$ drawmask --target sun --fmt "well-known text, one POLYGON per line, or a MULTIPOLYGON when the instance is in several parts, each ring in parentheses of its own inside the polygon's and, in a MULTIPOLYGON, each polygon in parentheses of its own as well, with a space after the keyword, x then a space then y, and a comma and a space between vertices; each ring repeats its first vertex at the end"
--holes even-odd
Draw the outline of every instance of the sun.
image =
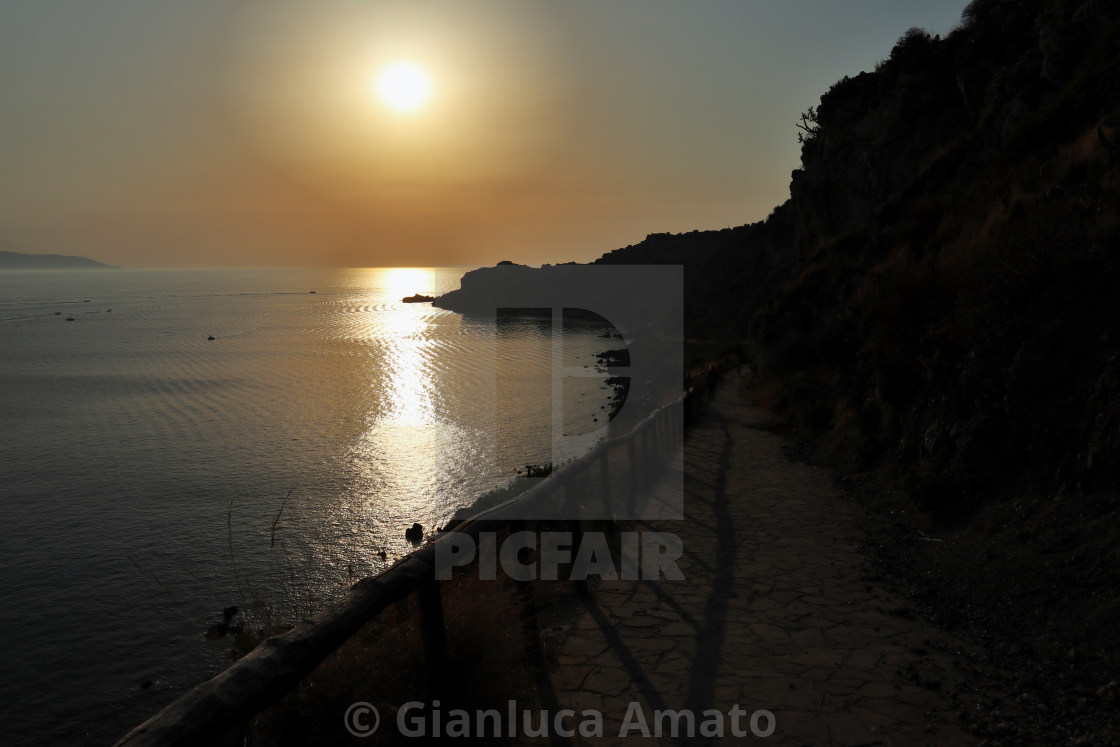
POLYGON ((411 112, 422 106, 430 95, 430 84, 427 74, 419 67, 409 62, 397 62, 383 69, 378 76, 376 90, 382 101, 390 107, 400 112, 411 112))

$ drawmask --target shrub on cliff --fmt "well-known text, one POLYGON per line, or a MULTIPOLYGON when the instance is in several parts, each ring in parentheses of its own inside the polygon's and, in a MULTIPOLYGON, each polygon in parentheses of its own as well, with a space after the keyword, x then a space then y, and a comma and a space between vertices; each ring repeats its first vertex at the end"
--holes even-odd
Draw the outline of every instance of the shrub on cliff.
POLYGON ((918 27, 912 27, 901 36, 891 51, 890 60, 905 64, 916 64, 926 59, 932 50, 934 40, 926 30, 918 27))

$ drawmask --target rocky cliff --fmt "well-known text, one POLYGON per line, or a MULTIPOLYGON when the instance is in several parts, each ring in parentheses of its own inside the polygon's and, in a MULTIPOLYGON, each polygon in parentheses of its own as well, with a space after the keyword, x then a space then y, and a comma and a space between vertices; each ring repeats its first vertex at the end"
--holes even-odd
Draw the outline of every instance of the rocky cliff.
MULTIPOLYGON (((820 453, 848 471, 879 470, 938 520, 963 521, 991 499, 1026 492, 1109 489, 1120 484, 1120 292, 1120 162, 1120 7, 1100 0, 975 0, 964 9, 961 25, 943 39, 911 28, 875 70, 838 81, 798 123, 803 163, 792 175, 790 199, 760 223, 724 230, 655 235, 602 256, 599 265, 681 264, 684 268, 686 343, 690 359, 724 348, 749 347, 773 406, 793 433, 811 441, 820 453)), ((435 303, 455 308, 497 277, 481 271, 464 278, 464 292, 435 303)), ((502 267, 529 287, 549 271, 502 267)))
POLYGON ((941 519, 960 519, 993 497, 1023 490, 1089 489, 1116 486, 1120 473, 1120 287, 1117 157, 1120 129, 1120 8, 1097 0, 976 0, 965 9, 961 25, 943 40, 916 29, 907 32, 876 70, 840 80, 801 121, 802 166, 792 173, 791 197, 764 222, 726 231, 654 237, 604 256, 601 263, 681 262, 686 266, 687 335, 752 343, 762 375, 778 392, 772 403, 794 429, 847 469, 885 467, 909 494, 941 519))

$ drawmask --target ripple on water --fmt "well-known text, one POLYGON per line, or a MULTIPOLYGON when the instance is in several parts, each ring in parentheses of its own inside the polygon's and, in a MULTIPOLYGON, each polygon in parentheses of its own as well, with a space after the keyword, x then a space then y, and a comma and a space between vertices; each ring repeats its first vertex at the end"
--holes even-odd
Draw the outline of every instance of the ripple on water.
MULTIPOLYGON (((6 577, 0 636, 7 644, 8 684, 0 685, 0 712, 10 744, 111 742, 178 692, 224 665, 224 646, 200 637, 215 613, 231 603, 251 608, 251 596, 270 589, 277 604, 295 615, 307 592, 324 602, 340 594, 355 574, 373 573, 409 550, 401 529, 415 521, 434 527, 480 493, 509 481, 518 467, 552 459, 552 341, 537 322, 500 330, 424 304, 402 304, 399 299, 416 292, 443 292, 457 285, 458 275, 431 274, 433 285, 417 288, 425 273, 368 270, 319 272, 138 272, 41 274, 37 279, 0 277, 0 412, 12 437, 0 442, 0 518, 8 537, 0 559, 6 577), (283 583, 294 568, 299 594, 283 583), (54 316, 55 309, 76 316, 73 324, 54 316), (162 684, 141 691, 145 679, 162 684)), ((564 428, 597 415, 606 395, 596 384, 565 386, 564 428)), ((591 331, 572 342, 582 355, 592 355, 604 345, 591 331)))

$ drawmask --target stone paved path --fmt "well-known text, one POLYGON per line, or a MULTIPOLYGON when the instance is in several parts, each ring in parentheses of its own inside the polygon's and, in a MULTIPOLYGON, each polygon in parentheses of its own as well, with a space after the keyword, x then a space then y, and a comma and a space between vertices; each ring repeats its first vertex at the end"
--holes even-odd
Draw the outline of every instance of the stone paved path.
MULTIPOLYGON (((565 640, 551 679, 559 706, 580 710, 591 708, 604 713, 603 739, 571 738, 570 743, 623 744, 733 743, 737 744, 944 745, 977 743, 955 726, 954 677, 968 654, 966 645, 922 621, 901 616, 905 603, 864 578, 865 559, 859 553, 861 508, 837 496, 826 473, 785 457, 779 437, 751 425, 765 420, 768 414, 747 404, 729 380, 690 437, 683 457, 686 519, 633 527, 677 533, 686 551, 679 564, 686 580, 601 582, 565 640), (656 710, 689 709, 701 720, 707 708, 724 714, 724 738, 670 739, 667 720, 662 738, 644 738, 637 727, 618 738, 628 708, 638 708, 653 734, 656 710), (762 739, 750 731, 750 715, 759 708, 773 712, 774 733, 762 739), (746 712, 738 719, 747 736, 731 736, 731 709, 737 705, 746 712)), ((768 723, 760 716, 755 725, 764 732, 768 723)))

